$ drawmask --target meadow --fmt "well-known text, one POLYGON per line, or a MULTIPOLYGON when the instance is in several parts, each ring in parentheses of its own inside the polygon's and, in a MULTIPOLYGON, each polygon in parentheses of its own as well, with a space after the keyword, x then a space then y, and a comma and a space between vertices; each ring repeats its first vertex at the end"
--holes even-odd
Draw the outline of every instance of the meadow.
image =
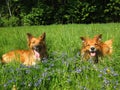
POLYGON ((25 66, 19 63, 15 62, 10 63, 5 65, 0 64, 0 90, 9 90, 15 85, 18 90, 120 90, 120 77, 119 79, 120 73, 120 23, 109 23, 107 24, 75 24, 59 25, 37 26, 12 27, 8 27, 0 28, 0 57, 5 53, 12 50, 19 49, 28 49, 27 42, 27 38, 26 33, 28 32, 32 34, 37 37, 41 35, 44 32, 46 32, 46 41, 49 58, 45 60, 38 64, 39 65, 28 67, 30 66, 25 66), (92 37, 97 34, 102 34, 102 40, 104 41, 112 38, 113 40, 113 53, 111 57, 105 57, 97 64, 95 64, 91 61, 83 62, 80 58, 80 49, 82 42, 80 39, 81 36, 85 36, 92 37))

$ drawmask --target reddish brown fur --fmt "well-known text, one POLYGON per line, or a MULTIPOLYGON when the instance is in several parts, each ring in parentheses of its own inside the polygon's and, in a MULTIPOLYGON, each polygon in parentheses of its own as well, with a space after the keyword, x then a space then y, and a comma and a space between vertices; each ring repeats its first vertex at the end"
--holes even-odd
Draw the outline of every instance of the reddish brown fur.
POLYGON ((29 66, 34 65, 35 65, 37 61, 40 61, 38 60, 37 59, 42 59, 43 57, 47 57, 46 46, 45 42, 45 38, 46 34, 44 32, 40 37, 36 38, 30 34, 28 33, 27 32, 28 45, 30 49, 28 50, 17 50, 11 51, 7 53, 2 56, 2 63, 8 63, 14 60, 17 61, 19 61, 25 65, 29 66), (39 56, 36 60, 36 58, 34 50, 35 47, 39 48, 37 50, 39 51, 40 57, 39 56))
POLYGON ((91 58, 95 60, 94 62, 97 63, 98 62, 98 58, 100 57, 104 57, 103 56, 112 54, 112 40, 110 40, 103 42, 101 40, 102 35, 100 34, 101 35, 96 35, 95 37, 91 39, 89 38, 81 37, 81 38, 83 42, 83 44, 81 50, 81 55, 82 59, 87 60, 91 59, 91 58), (92 54, 91 47, 96 49, 93 51, 93 55, 96 55, 94 56, 90 56, 92 55, 91 52, 92 54))

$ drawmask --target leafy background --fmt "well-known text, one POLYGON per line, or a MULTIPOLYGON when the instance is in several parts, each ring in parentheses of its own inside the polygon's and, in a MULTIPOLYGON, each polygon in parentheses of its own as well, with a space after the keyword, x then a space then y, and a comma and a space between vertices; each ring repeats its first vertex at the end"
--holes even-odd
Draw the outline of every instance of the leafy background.
POLYGON ((41 25, 58 24, 77 23, 97 23, 116 22, 120 22, 120 0, 0 0, 0 26, 14 26, 33 25, 41 25))

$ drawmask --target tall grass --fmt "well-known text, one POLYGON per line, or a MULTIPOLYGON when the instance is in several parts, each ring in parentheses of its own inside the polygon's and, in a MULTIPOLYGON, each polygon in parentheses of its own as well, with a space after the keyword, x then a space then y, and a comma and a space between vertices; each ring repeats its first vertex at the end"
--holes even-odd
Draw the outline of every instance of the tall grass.
POLYGON ((119 51, 120 45, 120 24, 118 23, 111 23, 109 24, 75 24, 61 25, 39 26, 14 27, 4 28, 0 28, 0 56, 5 53, 12 50, 17 49, 28 49, 26 33, 28 32, 32 34, 37 37, 41 35, 44 32, 46 32, 46 37, 47 49, 49 54, 49 58, 44 60, 43 62, 35 66, 29 67, 27 67, 21 64, 12 62, 12 63, 4 65, 0 65, 0 89, 3 90, 8 90, 12 88, 14 84, 18 90, 119 90, 120 88, 120 77, 119 79, 120 71, 119 73, 120 67, 120 49, 119 51), (80 36, 87 36, 92 37, 97 34, 102 34, 102 40, 104 41, 113 38, 113 46, 114 52, 111 58, 106 57, 97 64, 94 64, 90 61, 86 62, 82 62, 79 55, 80 51, 81 43, 80 36))

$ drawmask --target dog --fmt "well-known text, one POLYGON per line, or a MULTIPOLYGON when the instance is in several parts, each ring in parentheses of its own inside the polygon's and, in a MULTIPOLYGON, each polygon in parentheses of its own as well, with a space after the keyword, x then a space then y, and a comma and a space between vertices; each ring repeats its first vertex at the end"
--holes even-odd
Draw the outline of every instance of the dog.
POLYGON ((102 39, 102 34, 98 34, 100 35, 93 36, 95 37, 91 39, 90 38, 82 37, 80 37, 82 41, 82 47, 80 51, 81 53, 81 57, 83 60, 87 60, 91 59, 94 60, 94 63, 98 63, 98 58, 101 57, 108 55, 111 55, 113 50, 112 49, 112 41, 113 43, 112 39, 108 40, 104 42, 102 42, 101 37, 102 39))
POLYGON ((31 34, 29 33, 27 33, 27 38, 29 49, 30 50, 14 50, 7 53, 3 55, 2 54, 2 59, 1 61, 3 64, 8 63, 15 60, 16 61, 18 61, 22 63, 27 66, 37 65, 35 64, 40 61, 41 61, 41 59, 45 58, 43 57, 47 58, 47 53, 45 40, 46 36, 46 35, 45 31, 40 37, 36 38, 31 34))

